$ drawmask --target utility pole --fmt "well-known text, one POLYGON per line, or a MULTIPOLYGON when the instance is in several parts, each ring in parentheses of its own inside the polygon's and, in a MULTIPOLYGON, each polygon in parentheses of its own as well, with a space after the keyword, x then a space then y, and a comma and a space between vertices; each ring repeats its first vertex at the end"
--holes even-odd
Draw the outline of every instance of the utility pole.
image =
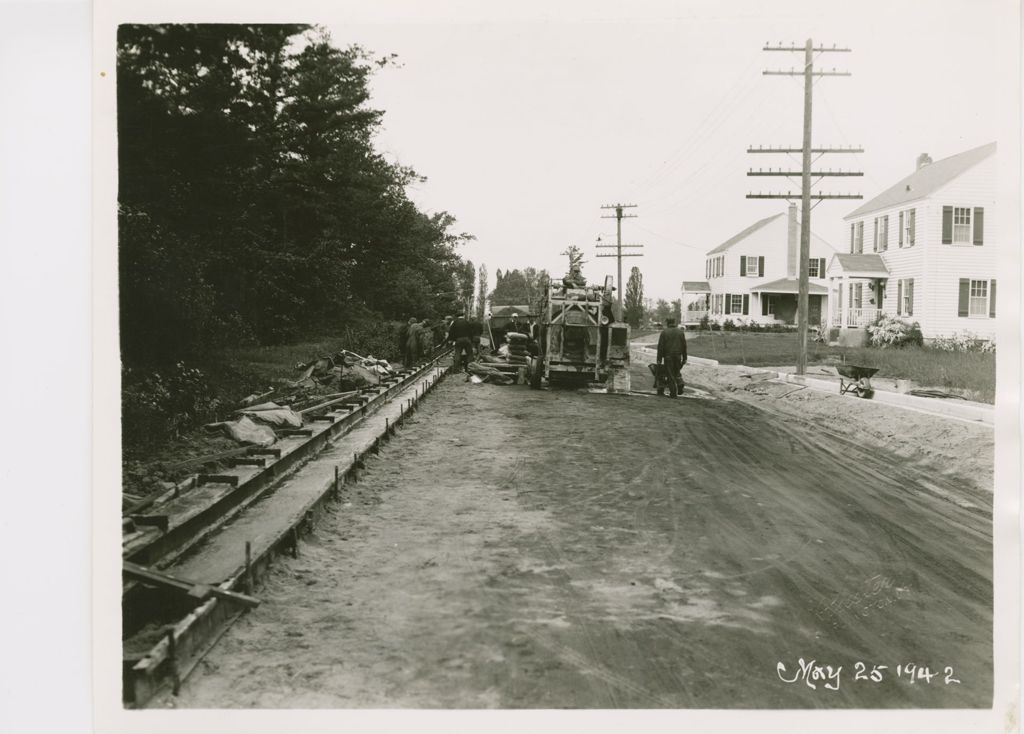
POLYGON ((622 257, 642 256, 642 253, 626 254, 622 252, 622 248, 640 248, 644 246, 638 244, 626 245, 622 244, 621 222, 623 218, 636 218, 636 214, 623 214, 623 209, 630 208, 636 208, 637 204, 618 204, 602 205, 600 209, 615 209, 614 216, 602 214, 602 218, 615 218, 617 222, 617 241, 615 246, 600 244, 600 237, 596 248, 616 248, 616 255, 609 254, 605 255, 598 253, 597 257, 617 257, 617 305, 618 311, 616 315, 617 320, 621 321, 623 317, 622 257))
MULTIPOLYGON (((798 152, 802 153, 801 180, 801 197, 802 202, 800 247, 798 261, 798 304, 797 315, 798 337, 797 374, 805 374, 807 361, 807 339, 809 296, 808 266, 810 245, 811 199, 823 200, 828 199, 863 199, 861 194, 812 194, 812 177, 818 177, 818 184, 825 176, 863 176, 863 172, 845 171, 812 171, 812 155, 817 154, 819 158, 826 153, 862 153, 863 148, 812 148, 812 93, 815 77, 838 76, 850 76, 850 72, 824 71, 814 71, 814 55, 830 52, 851 52, 849 48, 814 46, 812 40, 808 39, 803 48, 793 45, 788 47, 764 45, 763 51, 804 52, 804 70, 775 71, 765 70, 762 75, 789 76, 802 76, 804 80, 804 114, 802 148, 749 148, 747 153, 783 153, 790 154, 798 152)), ((748 171, 748 176, 795 176, 797 171, 770 170, 748 171)), ((746 198, 765 199, 794 199, 796 194, 788 193, 748 194, 746 198)))

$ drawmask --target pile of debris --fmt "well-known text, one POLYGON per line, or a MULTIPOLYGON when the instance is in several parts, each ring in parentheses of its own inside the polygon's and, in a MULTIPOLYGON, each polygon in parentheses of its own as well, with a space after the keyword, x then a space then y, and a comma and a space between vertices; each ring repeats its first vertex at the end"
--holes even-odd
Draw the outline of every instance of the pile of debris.
POLYGON ((370 356, 364 357, 348 350, 341 350, 331 355, 318 356, 308 361, 296 364, 295 369, 300 373, 298 377, 266 392, 247 396, 229 420, 206 424, 207 431, 220 433, 243 445, 269 446, 277 440, 276 429, 294 429, 303 427, 303 415, 320 410, 353 397, 362 389, 379 384, 384 377, 396 374, 397 368, 386 361, 370 356))
POLYGON ((394 375, 398 370, 387 361, 370 356, 364 357, 348 350, 341 350, 332 355, 318 357, 308 362, 296 364, 296 369, 302 373, 299 378, 291 383, 294 386, 335 386, 341 389, 356 389, 378 384, 382 377, 394 375))

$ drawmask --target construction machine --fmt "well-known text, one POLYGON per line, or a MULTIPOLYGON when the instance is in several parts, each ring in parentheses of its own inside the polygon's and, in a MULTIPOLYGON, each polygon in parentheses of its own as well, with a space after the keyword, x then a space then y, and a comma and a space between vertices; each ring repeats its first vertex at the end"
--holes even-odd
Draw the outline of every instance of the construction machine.
POLYGON ((552 282, 545 289, 544 300, 534 336, 539 352, 530 361, 530 386, 539 389, 545 380, 551 386, 579 386, 598 382, 610 392, 629 392, 629 326, 615 317, 613 278, 609 275, 602 286, 588 286, 580 271, 581 255, 577 248, 571 247, 567 253, 570 258, 570 270, 560 283, 552 282))

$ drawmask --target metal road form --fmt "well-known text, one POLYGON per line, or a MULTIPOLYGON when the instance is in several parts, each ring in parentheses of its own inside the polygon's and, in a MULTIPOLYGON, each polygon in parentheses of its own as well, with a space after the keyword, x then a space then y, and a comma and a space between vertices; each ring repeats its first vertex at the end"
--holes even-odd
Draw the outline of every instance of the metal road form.
POLYGON ((252 590, 277 553, 298 551, 298 536, 311 528, 327 499, 338 494, 341 483, 357 474, 367 453, 374 453, 449 369, 439 363, 445 353, 344 403, 325 406, 309 427, 280 439, 273 449, 254 451, 262 461, 252 462, 251 455, 220 475, 191 477, 165 500, 148 508, 148 518, 164 518, 162 526, 125 524, 124 552, 126 571, 122 597, 124 640, 124 702, 140 707, 165 686, 176 688, 230 624, 250 606, 244 597, 228 593, 233 589, 252 590), (161 585, 157 568, 171 578, 161 585))

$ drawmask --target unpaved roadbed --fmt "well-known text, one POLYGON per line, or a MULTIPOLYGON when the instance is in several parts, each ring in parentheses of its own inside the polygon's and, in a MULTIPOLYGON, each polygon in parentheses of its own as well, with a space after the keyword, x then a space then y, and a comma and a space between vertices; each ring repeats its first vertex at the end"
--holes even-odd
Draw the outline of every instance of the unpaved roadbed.
POLYGON ((450 376, 382 453, 296 558, 283 560, 259 594, 265 603, 237 623, 188 682, 176 704, 185 707, 818 707, 989 706, 991 683, 991 494, 928 467, 925 456, 911 464, 884 445, 863 449, 798 421, 795 402, 777 416, 746 402, 791 400, 720 392, 713 375, 708 384, 723 398, 676 400, 472 385, 450 376), (857 664, 952 667, 960 683, 912 683, 891 673, 879 684, 853 680, 857 664), (794 672, 800 658, 843 666, 838 692, 781 680, 777 663, 794 672))

